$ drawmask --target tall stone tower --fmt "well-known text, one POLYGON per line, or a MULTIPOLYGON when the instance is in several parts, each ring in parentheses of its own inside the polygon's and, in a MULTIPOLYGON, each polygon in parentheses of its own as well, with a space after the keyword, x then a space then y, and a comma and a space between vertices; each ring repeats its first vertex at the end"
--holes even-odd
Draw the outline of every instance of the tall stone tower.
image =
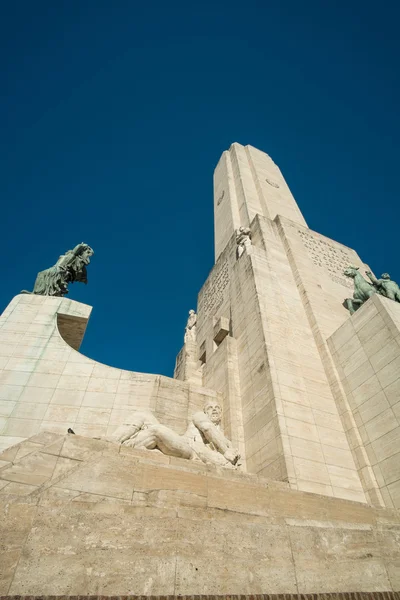
MULTIPOLYGON (((92 307, 50 293, 60 273, 56 266, 40 273, 38 293, 16 295, 0 317, 0 593, 10 598, 78 597, 175 598, 254 598, 266 593, 271 600, 302 597, 306 600, 333 598, 359 598, 358 592, 393 600, 400 597, 400 303, 381 294, 383 283, 369 284, 361 275, 368 270, 355 251, 309 229, 280 171, 269 156, 252 147, 234 143, 222 156, 215 171, 215 264, 198 295, 197 312, 190 310, 182 349, 177 358, 174 378, 123 370, 98 363, 78 352, 92 307), (353 295, 353 281, 343 274, 345 268, 367 292, 364 303, 352 316, 342 302, 353 295)), ((65 266, 71 258, 70 251, 61 257, 65 266)))
MULTIPOLYGON (((185 379, 218 390, 225 398, 225 420, 230 436, 240 447, 249 472, 288 482, 292 488, 379 505, 397 506, 397 492, 388 492, 387 482, 376 466, 376 456, 370 446, 370 454, 362 438, 364 423, 356 411, 359 404, 368 399, 359 388, 374 374, 367 355, 363 352, 357 357, 344 355, 344 370, 361 368, 356 390, 346 389, 334 347, 329 348, 328 340, 349 318, 349 313, 343 305, 344 298, 352 295, 353 282, 342 274, 350 264, 369 270, 354 250, 309 229, 279 168, 268 155, 252 147, 235 143, 221 157, 214 174, 215 265, 198 296, 197 357, 193 357, 193 347, 184 349, 178 358, 176 376, 181 378, 186 357, 185 379), (236 231, 242 226, 251 230, 251 245, 247 244, 242 253, 237 250, 236 231)), ((376 418, 387 408, 379 387, 374 389, 376 418)), ((386 417, 398 426, 394 413, 386 417)))

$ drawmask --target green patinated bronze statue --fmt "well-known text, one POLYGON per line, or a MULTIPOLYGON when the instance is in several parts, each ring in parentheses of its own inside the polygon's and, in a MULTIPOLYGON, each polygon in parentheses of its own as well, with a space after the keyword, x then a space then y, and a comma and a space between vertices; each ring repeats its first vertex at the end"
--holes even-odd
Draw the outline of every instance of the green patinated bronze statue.
POLYGON ((352 314, 365 302, 374 294, 377 293, 395 301, 400 302, 400 289, 397 283, 391 280, 389 274, 386 273, 382 274, 381 279, 377 279, 370 271, 365 272, 371 281, 371 283, 364 279, 362 275, 359 272, 359 267, 350 266, 342 273, 348 277, 353 278, 354 282, 354 289, 353 298, 349 298, 345 299, 344 304, 351 314, 352 314))
POLYGON ((68 285, 76 281, 80 282, 87 283, 87 266, 90 262, 90 258, 94 253, 93 249, 85 243, 80 243, 73 249, 68 251, 63 255, 61 255, 55 265, 45 270, 38 273, 32 293, 23 289, 22 293, 59 297, 68 294, 68 285))
POLYGON ((343 274, 348 277, 353 278, 354 282, 354 289, 353 298, 345 298, 344 304, 351 314, 352 314, 367 300, 377 291, 372 284, 365 280, 359 272, 359 267, 350 266, 344 270, 343 274))
POLYGON ((366 274, 369 278, 374 286, 380 294, 390 299, 395 301, 400 302, 400 289, 397 283, 391 280, 389 273, 384 273, 381 275, 381 279, 377 279, 370 271, 367 271, 366 274))

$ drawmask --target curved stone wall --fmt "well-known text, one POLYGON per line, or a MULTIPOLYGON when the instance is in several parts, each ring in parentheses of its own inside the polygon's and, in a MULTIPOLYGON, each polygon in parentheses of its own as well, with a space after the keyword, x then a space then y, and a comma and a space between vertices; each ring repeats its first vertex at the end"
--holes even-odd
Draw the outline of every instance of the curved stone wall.
POLYGON ((97 362, 78 352, 92 308, 86 305, 69 299, 21 294, 13 299, 0 318, 0 448, 6 448, 44 430, 64 434, 70 426, 81 435, 100 436, 112 433, 127 414, 138 409, 152 410, 161 422, 170 426, 179 433, 183 433, 191 414, 202 407, 207 398, 218 395, 213 391, 160 375, 139 373, 111 367, 97 362))

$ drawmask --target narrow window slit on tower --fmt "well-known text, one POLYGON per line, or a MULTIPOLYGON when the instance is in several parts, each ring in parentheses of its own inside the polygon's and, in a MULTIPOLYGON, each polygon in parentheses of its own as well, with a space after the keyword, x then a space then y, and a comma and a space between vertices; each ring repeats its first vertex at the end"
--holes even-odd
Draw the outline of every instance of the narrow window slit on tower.
POLYGON ((206 363, 206 350, 205 341, 200 345, 199 358, 200 362, 202 365, 206 363))

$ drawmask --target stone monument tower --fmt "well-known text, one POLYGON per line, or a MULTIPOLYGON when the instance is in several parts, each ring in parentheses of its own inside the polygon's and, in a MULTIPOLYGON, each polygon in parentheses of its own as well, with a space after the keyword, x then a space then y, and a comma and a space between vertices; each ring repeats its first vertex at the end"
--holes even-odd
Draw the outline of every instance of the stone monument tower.
POLYGON ((354 250, 309 229, 280 171, 268 154, 236 143, 223 154, 214 172, 215 264, 198 295, 197 309, 189 312, 182 350, 177 357, 174 378, 126 371, 102 365, 78 353, 91 308, 63 297, 69 278, 56 266, 38 275, 39 283, 62 279, 55 294, 41 291, 15 297, 0 318, 0 404, 2 411, 0 485, 3 513, 4 556, 0 593, 11 595, 55 595, 308 594, 354 592, 384 592, 387 598, 398 598, 400 579, 400 290, 386 273, 378 280, 354 250))
POLYGON ((193 350, 184 349, 177 361, 176 377, 202 384, 223 393, 226 423, 231 439, 240 447, 248 471, 276 480, 287 481, 292 488, 340 498, 346 498, 379 506, 400 507, 400 494, 399 445, 388 451, 390 440, 399 439, 400 363, 396 339, 397 327, 387 325, 388 314, 400 312, 400 306, 379 296, 370 301, 368 318, 361 319, 367 308, 350 319, 342 300, 352 294, 353 282, 342 273, 350 264, 368 270, 354 250, 309 229, 278 167, 268 155, 252 147, 235 144, 223 154, 215 171, 214 187, 215 237, 215 266, 199 294, 197 328, 197 351, 201 366, 182 375, 185 354, 190 359, 193 350), (355 338, 343 347, 350 323, 359 323, 362 338, 369 346, 355 350, 355 338), (240 227, 249 229, 251 236, 239 257, 236 233, 240 227), (380 371, 390 363, 393 373, 388 379, 379 377, 380 371), (383 462, 392 475, 387 479, 379 466, 383 462), (388 439, 367 434, 374 429, 388 439), (393 339, 389 352, 386 344, 393 339))

